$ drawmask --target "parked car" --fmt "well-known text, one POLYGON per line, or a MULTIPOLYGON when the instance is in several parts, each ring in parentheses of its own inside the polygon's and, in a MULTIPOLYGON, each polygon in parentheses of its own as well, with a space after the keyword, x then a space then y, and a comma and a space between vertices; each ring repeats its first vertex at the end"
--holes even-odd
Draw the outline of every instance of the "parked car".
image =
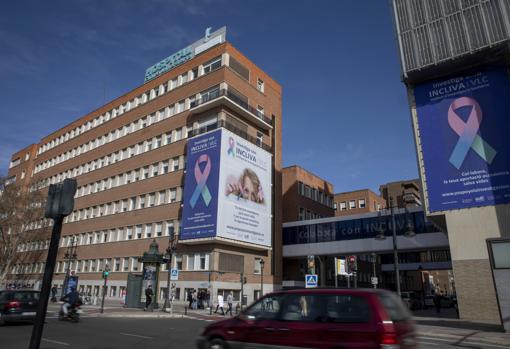
POLYGON ((354 348, 403 349, 416 348, 415 328, 409 311, 395 294, 388 291, 373 289, 302 289, 278 292, 267 295, 250 306, 238 316, 211 324, 205 328, 196 343, 199 349, 210 348, 295 347, 318 348, 354 348))
POLYGON ((40 293, 39 291, 29 290, 2 290, 0 293, 0 326, 7 322, 24 321, 34 321, 36 316, 40 293))
POLYGON ((415 292, 410 291, 408 292, 401 292, 401 296, 402 300, 404 303, 408 308, 408 309, 413 310, 420 309, 421 307, 421 302, 415 293, 415 292))

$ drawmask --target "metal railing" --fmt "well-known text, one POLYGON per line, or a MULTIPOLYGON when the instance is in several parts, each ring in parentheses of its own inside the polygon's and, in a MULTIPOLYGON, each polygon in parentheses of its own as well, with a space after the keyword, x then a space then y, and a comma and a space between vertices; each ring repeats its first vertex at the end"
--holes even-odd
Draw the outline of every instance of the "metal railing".
POLYGON ((271 152, 271 147, 264 143, 259 141, 257 138, 250 136, 247 132, 224 120, 220 120, 215 124, 209 125, 206 127, 195 129, 192 131, 189 137, 193 137, 215 129, 222 127, 230 131, 244 139, 269 152, 271 152))
POLYGON ((263 113, 249 105, 247 102, 237 95, 227 89, 218 89, 218 90, 210 92, 202 97, 191 102, 190 107, 191 109, 199 106, 208 102, 224 96, 230 99, 230 100, 249 112, 267 124, 272 125, 272 119, 265 116, 263 113))

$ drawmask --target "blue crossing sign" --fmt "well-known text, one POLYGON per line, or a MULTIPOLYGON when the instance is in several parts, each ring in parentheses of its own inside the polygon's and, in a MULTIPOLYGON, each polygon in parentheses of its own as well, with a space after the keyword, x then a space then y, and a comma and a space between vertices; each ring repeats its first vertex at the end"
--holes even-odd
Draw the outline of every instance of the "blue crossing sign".
POLYGON ((173 281, 178 281, 179 271, 180 270, 172 268, 170 274, 170 280, 173 281))
POLYGON ((316 288, 318 285, 318 275, 316 274, 307 274, 305 277, 305 287, 308 288, 316 288))

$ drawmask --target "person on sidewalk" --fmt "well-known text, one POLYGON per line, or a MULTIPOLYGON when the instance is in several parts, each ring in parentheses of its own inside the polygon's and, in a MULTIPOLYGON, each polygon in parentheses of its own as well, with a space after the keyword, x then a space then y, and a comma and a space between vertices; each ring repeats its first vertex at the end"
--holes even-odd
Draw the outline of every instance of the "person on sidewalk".
POLYGON ((221 309, 222 313, 222 315, 225 315, 224 308, 224 299, 222 295, 220 294, 218 294, 217 301, 218 299, 218 303, 216 309, 214 313, 216 314, 218 311, 218 309, 221 309))
POLYGON ((211 307, 210 300, 211 295, 209 290, 208 289, 205 295, 205 299, 206 305, 207 308, 211 307))
POLYGON ((227 302, 228 308, 226 313, 228 314, 230 311, 230 316, 233 316, 232 312, 233 304, 233 293, 234 292, 230 291, 227 297, 227 302))
POLYGON ((196 310, 197 308, 197 291, 195 290, 193 290, 192 297, 192 309, 196 310))
POLYGON ((192 295, 192 289, 189 289, 187 294, 188 308, 191 309, 192 307, 193 298, 192 295))
POLYGON ((150 306, 150 310, 152 310, 152 303, 153 291, 151 285, 148 285, 148 286, 145 291, 146 301, 146 305, 144 310, 145 310, 149 309, 149 305, 150 306))
POLYGON ((51 300, 52 302, 56 302, 57 300, 57 296, 56 298, 57 293, 57 289, 55 285, 51 288, 51 300))
POLYGON ((441 308, 441 299, 442 297, 440 293, 438 292, 436 292, 433 299, 433 302, 436 309, 436 314, 440 314, 441 308))

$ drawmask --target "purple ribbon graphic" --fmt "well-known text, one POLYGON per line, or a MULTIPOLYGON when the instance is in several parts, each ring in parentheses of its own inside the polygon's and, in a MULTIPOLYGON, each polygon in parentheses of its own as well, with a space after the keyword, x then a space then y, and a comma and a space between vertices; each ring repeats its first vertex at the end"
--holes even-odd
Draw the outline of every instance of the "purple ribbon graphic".
POLYGON ((477 134, 482 120, 482 111, 480 106, 475 99, 468 97, 461 97, 452 101, 448 111, 448 122, 453 131, 460 137, 449 159, 450 163, 458 169, 461 167, 471 147, 487 164, 491 164, 497 152, 477 134), (456 114, 456 109, 467 106, 471 106, 472 108, 466 123, 456 114))
POLYGON ((234 150, 235 144, 235 142, 233 138, 231 137, 229 137, 229 147, 227 151, 227 154, 230 155, 235 156, 234 150))
POLYGON ((206 154, 202 154, 197 160, 195 164, 194 170, 194 174, 197 185, 194 191, 190 200, 190 204, 192 208, 194 208, 201 194, 203 199, 206 206, 208 206, 212 198, 212 197, 206 183, 210 173, 211 169, 211 162, 210 157, 206 154), (200 169, 199 164, 206 163, 203 173, 200 169))

